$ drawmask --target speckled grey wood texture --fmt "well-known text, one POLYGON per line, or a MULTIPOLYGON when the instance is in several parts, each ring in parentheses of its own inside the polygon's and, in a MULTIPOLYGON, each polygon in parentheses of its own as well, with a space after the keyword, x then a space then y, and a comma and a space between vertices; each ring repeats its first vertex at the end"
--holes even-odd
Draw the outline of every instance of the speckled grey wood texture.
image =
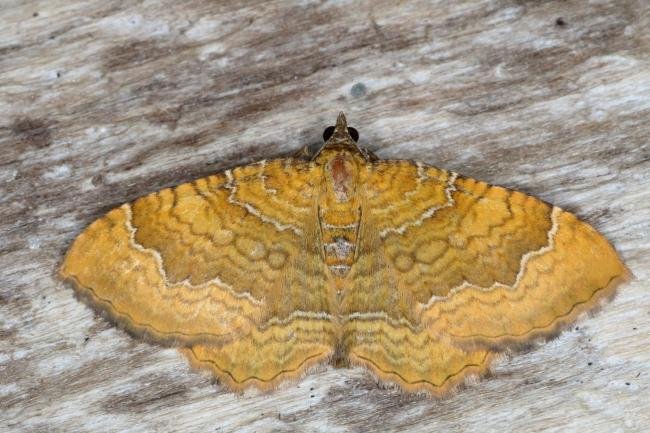
POLYGON ((650 4, 642 0, 560 1, 374 2, 158 1, 1 1, 0 9, 0 431, 59 432, 121 431, 308 432, 352 431, 539 432, 637 432, 650 430, 650 4), (488 377, 439 402, 380 388, 363 370, 322 369, 271 394, 232 395, 189 367, 177 352, 131 338, 76 300, 71 289, 54 278, 66 248, 86 225, 113 207, 147 193, 259 159, 288 155, 305 144, 317 145, 340 109, 361 133, 361 143, 381 157, 415 159, 535 195, 578 214, 613 241, 636 278, 594 317, 585 318, 558 338, 504 358, 488 377))

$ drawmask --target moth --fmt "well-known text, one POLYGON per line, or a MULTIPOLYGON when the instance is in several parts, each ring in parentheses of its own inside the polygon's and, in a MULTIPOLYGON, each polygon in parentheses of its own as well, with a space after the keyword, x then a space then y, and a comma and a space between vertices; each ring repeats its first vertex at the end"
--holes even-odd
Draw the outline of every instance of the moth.
POLYGON ((148 340, 177 347, 194 366, 208 370, 228 388, 237 392, 249 387, 270 391, 284 381, 297 380, 315 366, 328 363, 340 367, 362 365, 383 384, 394 384, 406 392, 423 392, 440 398, 469 377, 485 375, 498 353, 534 340, 550 337, 613 294, 617 286, 628 279, 629 272, 605 237, 576 216, 528 195, 489 184, 419 162, 380 159, 357 144, 358 134, 340 113, 335 126, 325 130, 325 143, 313 155, 305 148, 292 157, 261 161, 156 192, 114 209, 87 227, 72 244, 59 271, 62 278, 72 282, 78 294, 133 334, 146 336, 148 340))

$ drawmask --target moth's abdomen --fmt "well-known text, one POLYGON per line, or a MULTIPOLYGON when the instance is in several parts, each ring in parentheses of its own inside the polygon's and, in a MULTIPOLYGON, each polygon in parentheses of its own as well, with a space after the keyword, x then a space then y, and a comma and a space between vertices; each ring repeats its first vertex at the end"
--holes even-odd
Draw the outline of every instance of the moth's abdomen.
POLYGON ((322 241, 325 261, 333 276, 341 278, 345 277, 348 273, 354 261, 357 242, 357 236, 360 219, 360 209, 346 210, 338 210, 326 209, 320 208, 319 215, 322 241))

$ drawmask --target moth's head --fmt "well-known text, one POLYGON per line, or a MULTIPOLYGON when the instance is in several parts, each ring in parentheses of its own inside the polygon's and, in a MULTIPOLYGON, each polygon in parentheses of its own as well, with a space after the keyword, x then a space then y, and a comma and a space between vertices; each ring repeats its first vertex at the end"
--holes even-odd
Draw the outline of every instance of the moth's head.
POLYGON ((325 142, 325 146, 329 144, 331 146, 338 145, 347 146, 351 145, 355 146, 359 139, 359 134, 356 129, 348 126, 346 118, 342 111, 338 116, 337 121, 335 126, 330 126, 325 129, 323 133, 323 138, 325 142))
POLYGON ((335 126, 330 126, 325 129, 323 133, 323 138, 325 142, 311 159, 314 160, 328 156, 337 153, 342 153, 346 152, 353 155, 357 155, 367 161, 373 160, 368 152, 357 145, 359 138, 359 134, 356 129, 348 126, 346 118, 342 111, 338 116, 335 126))

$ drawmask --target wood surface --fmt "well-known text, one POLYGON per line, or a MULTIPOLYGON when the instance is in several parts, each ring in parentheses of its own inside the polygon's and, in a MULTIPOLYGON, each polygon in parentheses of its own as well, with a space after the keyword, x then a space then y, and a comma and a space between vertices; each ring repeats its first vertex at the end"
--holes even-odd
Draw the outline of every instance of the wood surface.
POLYGON ((639 432, 650 428, 650 168, 650 5, 643 1, 295 2, 162 2, 60 1, 38 2, 0 0, 0 431, 311 431, 406 431, 423 432, 550 431, 639 432), (191 369, 177 351, 133 339, 77 300, 70 288, 55 277, 69 244, 88 224, 112 208, 150 192, 260 159, 288 155, 305 144, 319 146, 322 132, 342 109, 361 136, 360 142, 382 158, 415 159, 496 184, 526 192, 577 214, 609 238, 636 277, 599 311, 546 344, 536 344, 501 359, 488 377, 441 401, 380 388, 363 369, 320 369, 297 384, 264 394, 248 391, 240 397, 224 390, 204 374, 191 369))

